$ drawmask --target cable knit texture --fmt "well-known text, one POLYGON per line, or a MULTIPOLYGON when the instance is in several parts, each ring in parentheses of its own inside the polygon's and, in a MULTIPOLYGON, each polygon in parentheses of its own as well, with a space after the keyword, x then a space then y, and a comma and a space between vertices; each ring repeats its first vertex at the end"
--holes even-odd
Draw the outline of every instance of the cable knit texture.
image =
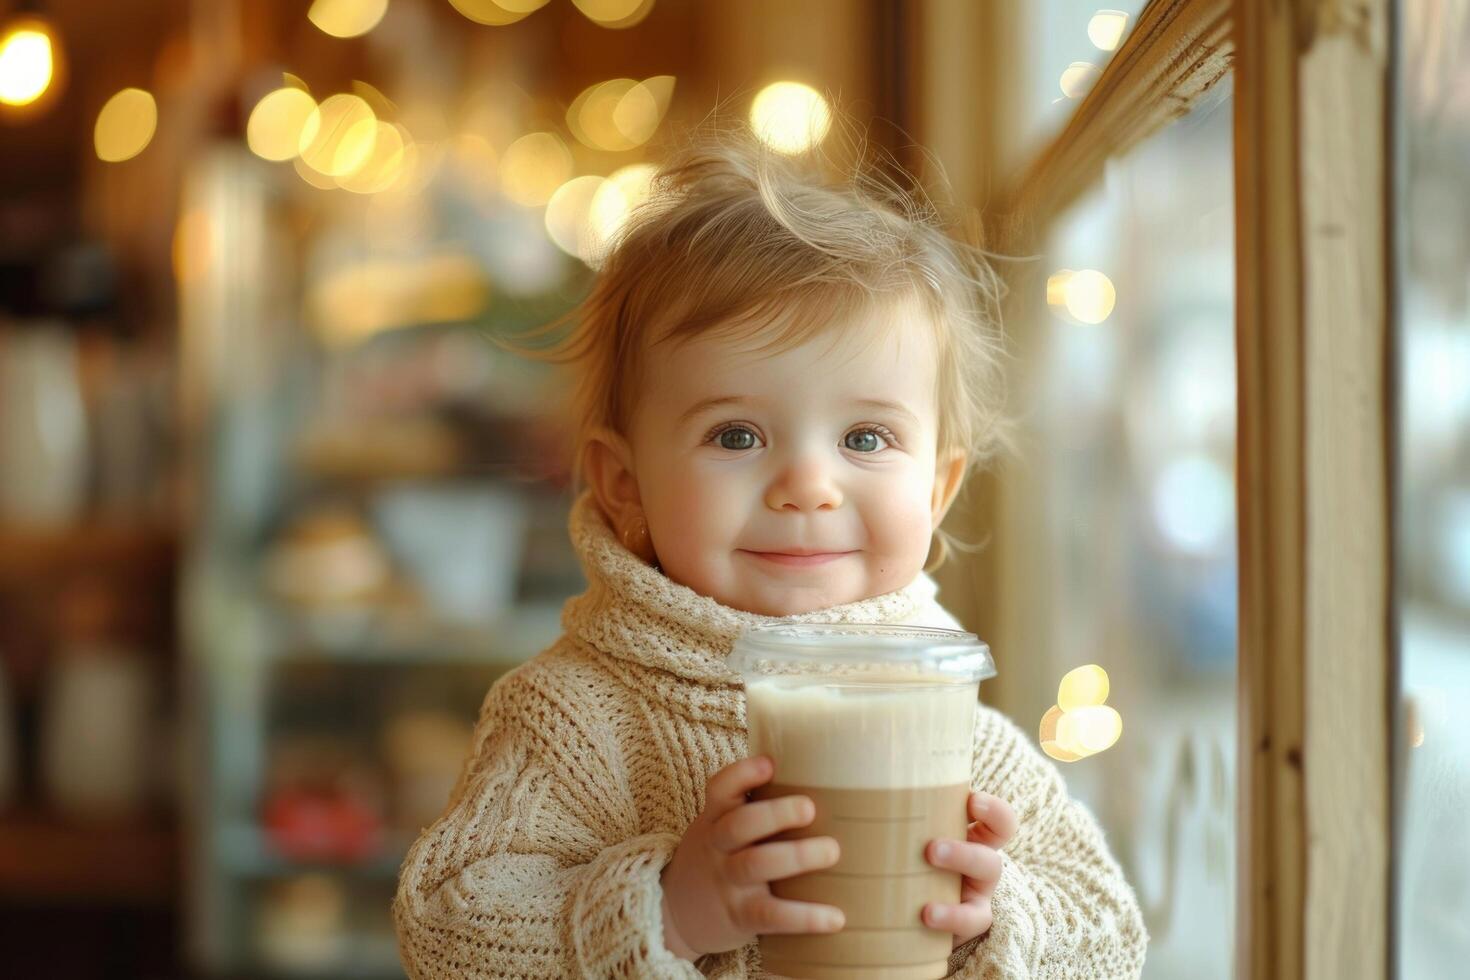
MULTIPOLYGON (((662 936, 660 873, 704 803, 705 783, 715 772, 747 755, 744 691, 725 659, 743 627, 776 619, 727 607, 675 582, 624 549, 587 492, 573 506, 568 526, 589 586, 565 605, 561 620, 564 633, 552 646, 496 681, 485 698, 471 751, 444 814, 414 843, 401 870, 394 910, 404 965, 414 978, 765 978, 756 942, 690 963, 667 951, 662 936)), ((1008 719, 983 704, 976 716, 972 786, 1007 800, 1019 815, 1019 833, 1002 849, 1003 874, 993 897, 994 925, 984 936, 956 948, 949 973, 962 980, 1139 977, 1148 940, 1138 904, 1090 811, 1068 796, 1059 773, 1008 719)), ((937 602, 935 582, 923 573, 905 589, 783 620, 959 625, 937 602)))

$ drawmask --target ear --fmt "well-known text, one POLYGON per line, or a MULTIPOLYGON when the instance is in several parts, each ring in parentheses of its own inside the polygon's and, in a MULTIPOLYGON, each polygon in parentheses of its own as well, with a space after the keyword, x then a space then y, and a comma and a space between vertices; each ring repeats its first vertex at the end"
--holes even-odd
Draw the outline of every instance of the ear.
POLYGON ((962 450, 955 449, 940 454, 937 460, 933 493, 931 501, 932 527, 938 529, 961 487, 968 455, 962 450))
POLYGON ((594 492, 594 497, 614 529, 620 531, 641 508, 641 500, 634 469, 632 448, 626 438, 611 429, 603 427, 594 430, 583 448, 583 471, 588 487, 594 492))

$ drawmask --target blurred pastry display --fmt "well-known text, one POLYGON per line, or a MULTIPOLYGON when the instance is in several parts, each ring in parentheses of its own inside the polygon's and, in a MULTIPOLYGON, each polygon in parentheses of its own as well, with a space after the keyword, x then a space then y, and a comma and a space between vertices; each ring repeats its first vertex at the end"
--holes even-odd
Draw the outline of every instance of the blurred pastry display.
POLYGON ((304 606, 324 606, 369 602, 382 596, 390 586, 391 566, 388 557, 364 522, 352 511, 342 507, 324 506, 300 516, 271 550, 266 559, 265 574, 270 589, 279 597, 304 606))
POLYGON ((268 844, 276 854, 295 861, 351 864, 380 856, 385 844, 382 785, 376 772, 357 761, 351 748, 329 739, 295 738, 283 740, 273 753, 266 794, 261 804, 260 819, 268 844))
POLYGON ((382 753, 390 778, 390 819, 395 829, 415 834, 438 818, 445 808, 471 742, 472 728, 468 721, 447 712, 434 710, 413 710, 394 715, 387 723, 382 734, 382 753))
POLYGON ((452 472, 459 465, 461 454, 460 441, 451 427, 430 414, 404 418, 389 418, 355 422, 318 422, 298 439, 293 450, 296 466, 317 476, 344 479, 370 479, 426 477, 452 472))
POLYGON ((327 874, 310 873, 271 884, 262 894, 255 918, 257 952, 263 966, 283 973, 319 973, 341 967, 350 955, 350 935, 347 929, 348 894, 342 883, 327 874))

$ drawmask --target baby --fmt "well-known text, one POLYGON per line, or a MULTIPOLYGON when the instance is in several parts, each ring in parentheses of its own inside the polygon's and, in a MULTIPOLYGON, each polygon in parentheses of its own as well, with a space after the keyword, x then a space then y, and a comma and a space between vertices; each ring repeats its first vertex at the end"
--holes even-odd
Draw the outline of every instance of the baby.
MULTIPOLYGON (((576 496, 568 527, 589 585, 564 608, 560 640, 490 688, 468 757, 445 812, 414 844, 402 868, 394 910, 405 964, 412 977, 763 977, 756 934, 833 932, 844 927, 838 908, 773 898, 768 883, 835 864, 836 840, 761 841, 814 819, 811 801, 801 795, 750 803, 747 793, 772 779, 778 760, 747 757, 743 686, 724 660, 744 627, 773 620, 959 625, 935 600, 931 545, 942 563, 948 543, 938 528, 969 470, 990 455, 999 435, 1002 384, 993 281, 980 255, 944 235, 932 210, 871 173, 833 183, 729 133, 683 151, 662 168, 652 195, 607 254, 570 337, 544 356, 576 368, 576 496)), ((962 902, 915 909, 927 926, 954 936, 949 975, 961 977, 1138 977, 1148 939, 1137 903, 1090 812, 1069 797, 1055 768, 1009 720, 981 705, 974 734, 967 840, 930 842, 926 859, 962 876, 962 902)))

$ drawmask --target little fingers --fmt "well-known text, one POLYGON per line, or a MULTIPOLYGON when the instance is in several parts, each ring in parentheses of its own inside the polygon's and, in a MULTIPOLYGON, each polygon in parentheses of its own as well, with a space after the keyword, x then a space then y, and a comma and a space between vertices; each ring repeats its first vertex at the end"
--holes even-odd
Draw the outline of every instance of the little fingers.
POLYGON ((791 841, 775 842, 748 847, 731 855, 727 865, 727 873, 737 884, 750 885, 783 879, 836 864, 840 854, 840 846, 832 837, 815 837, 791 841))
POLYGON ((966 941, 987 932, 993 924, 992 906, 988 897, 973 901, 957 904, 928 903, 923 909, 923 922, 930 928, 950 933, 966 941))
POLYGON ((845 926, 845 917, 840 909, 828 905, 779 899, 768 894, 754 897, 742 905, 736 916, 737 925, 748 932, 756 934, 789 934, 838 932, 845 926))

